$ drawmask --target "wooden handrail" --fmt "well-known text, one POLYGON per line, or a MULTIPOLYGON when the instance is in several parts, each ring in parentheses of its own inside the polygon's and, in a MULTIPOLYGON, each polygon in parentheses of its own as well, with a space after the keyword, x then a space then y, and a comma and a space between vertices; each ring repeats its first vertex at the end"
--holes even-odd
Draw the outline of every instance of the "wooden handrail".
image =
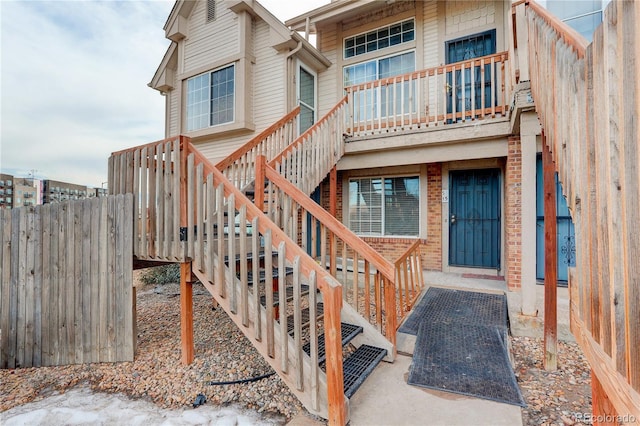
POLYGON ((579 33, 550 12, 535 1, 533 0, 528 0, 528 7, 548 23, 560 36, 564 41, 574 49, 579 58, 584 58, 588 41, 579 33))
POLYGON ((268 163, 272 167, 279 162, 290 152, 299 145, 305 140, 317 129, 331 118, 331 117, 343 104, 347 103, 348 98, 349 97, 345 96, 326 114, 321 119, 308 129, 268 163))
POLYGON ((414 251, 422 245, 422 241, 419 239, 413 243, 395 260, 394 265, 398 265, 402 262, 406 260, 412 253, 414 251))
POLYGON ((351 92, 388 85, 397 82, 408 81, 429 76, 438 75, 464 68, 470 68, 474 66, 479 66, 482 60, 489 61, 484 63, 489 66, 491 59, 496 59, 498 62, 508 60, 508 51, 504 51, 493 54, 457 62, 430 68, 420 70, 372 81, 361 83, 346 87, 344 91, 351 92))
POLYGON ((260 144, 264 139, 286 123, 298 115, 300 111, 300 106, 299 105, 279 120, 264 130, 252 139, 215 165, 218 170, 224 170, 236 161, 241 158, 243 154, 260 144))
POLYGON ((283 190, 308 212, 315 217, 332 232, 340 236, 342 240, 352 247, 359 253, 363 255, 389 280, 394 281, 394 272, 393 265, 386 259, 349 229, 345 225, 330 214, 294 185, 277 172, 272 166, 266 164, 265 171, 265 178, 271 181, 283 190))
POLYGON ((181 137, 180 135, 175 135, 177 136, 172 136, 164 139, 136 146, 118 151, 112 152, 110 156, 115 156, 124 154, 137 151, 135 150, 140 150, 144 148, 154 147, 160 144, 163 144, 167 142, 173 141, 181 137))
MULTIPOLYGON (((270 219, 242 193, 240 189, 236 187, 225 177, 223 173, 214 166, 211 163, 201 152, 195 149, 190 142, 187 151, 187 155, 193 154, 196 164, 203 164, 205 173, 211 173, 217 181, 224 183, 224 194, 227 197, 233 194, 237 203, 242 206, 246 207, 248 220, 252 220, 256 217, 260 218, 259 232, 264 233, 269 229, 271 231, 274 245, 285 242, 287 255, 287 259, 292 261, 295 256, 308 257, 307 253, 299 246, 289 239, 285 232, 275 225, 268 227, 265 223, 271 223, 270 219)), ((302 262, 301 266, 302 270, 306 275, 315 270, 319 277, 331 277, 330 284, 334 287, 342 285, 337 281, 314 261, 310 262, 302 262)), ((325 285, 320 279, 318 288, 322 290, 325 285)))

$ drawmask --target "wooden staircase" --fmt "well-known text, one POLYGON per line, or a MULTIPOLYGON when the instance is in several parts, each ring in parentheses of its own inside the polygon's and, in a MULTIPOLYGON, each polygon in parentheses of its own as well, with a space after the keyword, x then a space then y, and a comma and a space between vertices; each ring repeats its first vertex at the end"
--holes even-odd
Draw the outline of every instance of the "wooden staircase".
POLYGON ((109 162, 110 194, 134 192, 134 258, 139 261, 180 262, 189 266, 189 272, 199 280, 310 412, 328 419, 331 424, 346 424, 349 417, 349 399, 381 360, 393 361, 395 354, 395 333, 399 320, 419 293, 422 286, 418 244, 394 266, 307 196, 331 171, 343 153, 343 130, 345 98, 333 110, 301 136, 293 139, 298 110, 293 111, 215 167, 183 135, 112 154, 109 162), (314 237, 320 235, 320 251, 307 246, 306 237, 309 228, 314 237))

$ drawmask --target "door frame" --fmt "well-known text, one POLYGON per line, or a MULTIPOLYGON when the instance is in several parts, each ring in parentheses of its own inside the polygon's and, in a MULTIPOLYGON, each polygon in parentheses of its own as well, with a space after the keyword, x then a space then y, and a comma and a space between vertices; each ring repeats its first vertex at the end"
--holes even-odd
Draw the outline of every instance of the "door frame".
POLYGON ((505 192, 504 177, 505 163, 504 159, 498 158, 493 158, 489 159, 470 160, 446 162, 442 164, 442 187, 443 195, 449 195, 450 185, 450 171, 461 170, 484 169, 500 169, 498 184, 500 192, 500 205, 501 217, 499 230, 500 234, 499 253, 499 269, 491 268, 467 267, 453 266, 449 265, 449 224, 450 215, 449 202, 442 202, 442 240, 441 246, 442 272, 446 272, 463 274, 466 273, 479 275, 496 276, 505 276, 505 225, 506 219, 504 214, 505 210, 505 192))
MULTIPOLYGON (((296 68, 296 81, 295 86, 296 94, 295 105, 300 105, 301 100, 300 97, 300 71, 302 68, 306 72, 313 76, 314 80, 314 105, 312 106, 314 114, 314 125, 318 120, 318 77, 317 73, 303 62, 297 59, 296 68)), ((298 120, 298 129, 297 129, 299 136, 303 133, 300 126, 302 124, 300 120, 298 120)), ((310 107, 312 107, 307 104, 304 104, 310 107)))

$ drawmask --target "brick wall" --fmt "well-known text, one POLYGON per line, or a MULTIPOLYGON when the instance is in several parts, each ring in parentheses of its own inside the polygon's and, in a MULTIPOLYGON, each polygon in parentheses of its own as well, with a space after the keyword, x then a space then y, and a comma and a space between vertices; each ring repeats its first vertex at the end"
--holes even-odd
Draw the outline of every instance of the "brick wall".
POLYGON ((506 168, 505 184, 506 188, 505 203, 506 232, 505 233, 506 245, 505 249, 506 269, 505 273, 508 287, 511 291, 521 288, 521 264, 522 260, 521 245, 521 183, 522 179, 521 166, 521 142, 519 137, 510 137, 508 141, 508 152, 506 168))
POLYGON ((423 264, 425 269, 442 271, 442 170, 441 163, 432 163, 427 165, 427 235, 426 246, 423 257, 423 264))
MULTIPOLYGON (((442 168, 440 163, 427 164, 427 201, 421 200, 427 209, 422 212, 426 214, 427 226, 427 239, 423 240, 422 259, 424 269, 442 271, 442 205, 441 201, 442 185, 442 168)), ((409 246, 415 242, 415 238, 377 237, 364 237, 363 240, 390 261, 395 261, 409 246)), ((342 183, 344 175, 338 171, 337 200, 337 217, 341 222, 343 218, 343 200, 342 183)), ((322 205, 327 211, 329 208, 329 182, 327 177, 322 185, 322 205)))

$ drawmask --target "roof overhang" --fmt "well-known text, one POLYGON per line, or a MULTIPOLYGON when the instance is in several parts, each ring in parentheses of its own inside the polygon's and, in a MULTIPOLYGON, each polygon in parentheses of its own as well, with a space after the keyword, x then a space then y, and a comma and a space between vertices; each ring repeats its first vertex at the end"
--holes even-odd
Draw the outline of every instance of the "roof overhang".
POLYGON ((188 18, 196 3, 196 0, 177 0, 174 5, 164 26, 165 34, 166 38, 176 42, 187 37, 188 23, 188 18))
POLYGON ((150 83, 148 83, 148 86, 161 92, 167 92, 174 89, 175 80, 175 76, 177 68, 177 44, 173 41, 168 48, 150 83))
POLYGON ((396 2, 396 0, 388 0, 384 1, 376 0, 337 0, 286 21, 284 25, 295 31, 306 31, 308 27, 309 33, 315 33, 318 26, 322 26, 331 23, 341 21, 350 17, 376 9, 396 2))
POLYGON ((316 71, 321 71, 329 67, 331 63, 327 58, 303 37, 295 31, 290 30, 277 18, 256 0, 227 0, 226 4, 228 8, 237 13, 247 12, 255 18, 265 21, 270 26, 270 46, 280 52, 287 52, 301 46, 297 53, 306 63, 316 69, 316 71))

